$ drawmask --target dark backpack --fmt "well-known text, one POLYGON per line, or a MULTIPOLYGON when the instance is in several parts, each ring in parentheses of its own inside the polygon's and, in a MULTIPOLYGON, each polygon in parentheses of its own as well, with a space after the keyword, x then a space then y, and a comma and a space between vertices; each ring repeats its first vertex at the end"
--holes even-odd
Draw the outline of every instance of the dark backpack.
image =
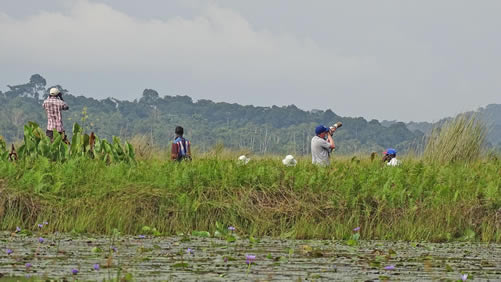
POLYGON ((189 141, 182 137, 177 137, 174 141, 172 145, 172 152, 173 158, 177 160, 178 161, 184 160, 186 159, 191 160, 191 156, 189 155, 191 143, 189 141), (175 158, 173 157, 176 156, 175 158))

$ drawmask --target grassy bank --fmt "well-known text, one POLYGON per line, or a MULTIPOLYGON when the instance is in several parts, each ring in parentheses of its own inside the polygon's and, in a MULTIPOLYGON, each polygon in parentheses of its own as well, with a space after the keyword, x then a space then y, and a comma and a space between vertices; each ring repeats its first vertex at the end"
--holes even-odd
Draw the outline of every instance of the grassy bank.
POLYGON ((17 226, 35 229, 37 222, 50 221, 50 231, 70 231, 96 233, 110 233, 115 227, 124 233, 139 233, 144 225, 155 227, 165 235, 198 230, 214 231, 216 222, 235 226, 241 233, 257 236, 266 235, 291 238, 349 238, 354 227, 361 226, 361 238, 372 239, 444 241, 449 240, 474 240, 501 242, 501 162, 497 160, 480 160, 469 164, 459 163, 444 165, 425 163, 416 159, 407 159, 401 167, 384 167, 378 161, 342 159, 335 160, 330 168, 312 166, 307 159, 300 160, 297 167, 284 167, 277 158, 263 158, 243 166, 228 158, 207 157, 188 163, 179 164, 166 161, 140 161, 136 165, 124 164, 105 165, 102 161, 73 159, 65 163, 55 163, 42 159, 32 162, 0 162, 0 230, 13 230, 17 226))

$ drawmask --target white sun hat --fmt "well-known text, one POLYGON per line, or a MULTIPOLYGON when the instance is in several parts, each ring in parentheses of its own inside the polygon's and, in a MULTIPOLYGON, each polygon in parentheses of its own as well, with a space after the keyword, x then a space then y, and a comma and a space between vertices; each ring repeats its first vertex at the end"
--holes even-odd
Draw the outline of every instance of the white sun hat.
POLYGON ((283 164, 287 166, 296 166, 297 162, 292 155, 287 155, 282 161, 283 164))
POLYGON ((238 159, 239 162, 243 164, 247 164, 250 160, 251 159, 245 156, 246 155, 241 155, 238 159))
POLYGON ((55 96, 59 94, 60 92, 60 90, 59 89, 54 87, 55 88, 51 88, 49 93, 50 93, 51 96, 55 96))

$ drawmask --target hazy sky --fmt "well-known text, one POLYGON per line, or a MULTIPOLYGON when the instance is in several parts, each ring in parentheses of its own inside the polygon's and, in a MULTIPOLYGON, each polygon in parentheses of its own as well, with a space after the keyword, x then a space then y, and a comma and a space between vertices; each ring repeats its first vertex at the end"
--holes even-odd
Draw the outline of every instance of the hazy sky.
POLYGON ((26 83, 31 74, 38 73, 47 79, 49 84, 61 84, 73 94, 99 98, 112 97, 131 100, 140 97, 144 88, 156 89, 161 95, 188 95, 194 98, 268 106, 294 104, 303 109, 331 109, 340 115, 393 120, 431 121, 491 103, 501 103, 501 1, 419 0, 414 1, 254 0, 201 1, 197 0, 92 0, 0 0, 0 90, 5 91, 7 85, 26 83))

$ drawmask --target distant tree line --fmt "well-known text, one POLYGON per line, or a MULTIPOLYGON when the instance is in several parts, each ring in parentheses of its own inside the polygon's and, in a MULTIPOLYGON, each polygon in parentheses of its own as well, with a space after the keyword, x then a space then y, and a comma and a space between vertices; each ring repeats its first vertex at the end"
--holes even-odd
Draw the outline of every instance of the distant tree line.
POLYGON ((110 98, 100 100, 82 96, 75 96, 59 85, 48 86, 42 75, 34 74, 27 84, 8 86, 9 90, 0 94, 0 135, 10 143, 23 138, 23 125, 29 121, 38 122, 44 129, 46 125, 46 117, 41 105, 51 87, 58 87, 63 93, 65 101, 70 105, 70 110, 64 113, 65 128, 70 132, 72 123, 77 122, 88 132, 94 131, 102 138, 110 138, 117 135, 124 139, 129 139, 138 135, 146 136, 149 143, 156 146, 167 146, 174 136, 173 132, 176 125, 182 125, 185 129, 186 135, 198 150, 207 151, 219 143, 231 149, 251 151, 255 153, 306 154, 310 153, 310 141, 314 133, 314 127, 318 124, 328 125, 341 120, 344 126, 334 134, 338 153, 346 153, 380 151, 388 147, 394 147, 401 151, 406 151, 422 141, 424 134, 419 130, 410 130, 406 124, 401 122, 393 122, 383 125, 376 120, 368 121, 361 117, 354 118, 337 116, 332 110, 303 111, 294 105, 265 107, 245 106, 233 103, 218 103, 208 100, 199 100, 195 102, 188 96, 160 96, 158 92, 152 89, 145 89, 140 100, 126 101, 110 98))

